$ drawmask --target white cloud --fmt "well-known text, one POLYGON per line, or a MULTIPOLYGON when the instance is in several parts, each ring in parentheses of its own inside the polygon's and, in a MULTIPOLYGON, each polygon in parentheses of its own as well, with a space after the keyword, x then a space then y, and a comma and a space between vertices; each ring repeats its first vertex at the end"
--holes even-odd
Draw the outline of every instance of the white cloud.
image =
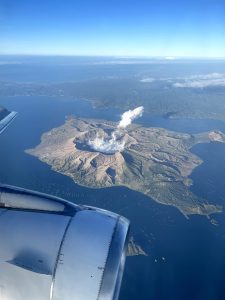
POLYGON ((140 80, 140 82, 145 83, 151 83, 155 81, 155 79, 150 77, 148 78, 144 78, 140 80))
POLYGON ((201 88, 210 87, 225 86, 225 74, 223 73, 211 73, 209 74, 199 75, 195 75, 187 77, 178 82, 174 83, 173 86, 179 88, 201 88))

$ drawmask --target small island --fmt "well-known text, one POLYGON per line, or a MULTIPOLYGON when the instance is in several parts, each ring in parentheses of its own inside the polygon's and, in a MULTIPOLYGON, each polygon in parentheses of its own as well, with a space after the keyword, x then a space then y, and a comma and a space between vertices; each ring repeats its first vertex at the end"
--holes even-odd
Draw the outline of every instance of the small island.
POLYGON ((190 134, 174 132, 161 128, 148 128, 136 124, 132 124, 121 130, 117 139, 121 149, 109 152, 97 151, 92 147, 93 142, 97 137, 104 141, 111 142, 113 134, 117 132, 118 124, 113 122, 109 122, 104 120, 86 119, 76 118, 71 116, 66 119, 65 124, 42 135, 40 144, 33 149, 26 150, 27 153, 36 157, 51 166, 53 170, 70 177, 77 183, 84 186, 94 188, 106 188, 114 186, 124 186, 144 194, 154 200, 160 203, 173 206, 177 208, 186 216, 194 214, 208 215, 222 211, 222 207, 210 203, 194 194, 190 189, 192 182, 189 176, 195 168, 201 164, 203 161, 189 150, 198 143, 219 142, 225 143, 225 137, 223 133, 219 131, 204 132, 199 134, 190 134))
POLYGON ((128 241, 127 252, 127 256, 148 256, 148 254, 142 249, 140 245, 138 245, 134 239, 133 235, 132 237, 131 235, 129 242, 128 241))

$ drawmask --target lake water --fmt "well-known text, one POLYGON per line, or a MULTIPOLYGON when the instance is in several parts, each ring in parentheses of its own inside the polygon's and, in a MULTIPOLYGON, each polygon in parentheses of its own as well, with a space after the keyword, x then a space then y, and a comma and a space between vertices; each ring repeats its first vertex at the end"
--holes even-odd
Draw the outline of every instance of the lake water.
MULTIPOLYGON (((8 108, 19 112, 18 118, 11 125, 0 137, 0 182, 24 187, 60 196, 77 203, 92 205, 111 210, 123 215, 132 221, 132 234, 137 242, 146 252, 149 256, 128 257, 121 291, 120 300, 148 300, 153 299, 186 300, 210 300, 225 299, 225 224, 224 213, 212 216, 218 222, 218 226, 212 225, 206 217, 198 216, 193 216, 187 219, 175 208, 158 204, 142 194, 130 190, 126 188, 115 187, 107 189, 91 189, 78 186, 69 178, 53 171, 48 166, 37 159, 24 153, 24 150, 36 146, 40 141, 41 134, 64 123, 65 116, 71 114, 80 117, 102 118, 115 121, 119 120, 121 110, 95 110, 88 102, 66 98, 26 97, 15 97, 0 99, 0 103, 8 108)), ((225 200, 225 145, 217 143, 197 145, 191 150, 203 159, 204 163, 195 170, 191 176, 194 182, 192 189, 198 195, 204 197, 210 202, 223 204, 225 200)), ((225 132, 225 123, 220 121, 206 120, 173 120, 145 115, 137 121, 145 126, 155 126, 192 133, 215 129, 219 129, 225 132)))

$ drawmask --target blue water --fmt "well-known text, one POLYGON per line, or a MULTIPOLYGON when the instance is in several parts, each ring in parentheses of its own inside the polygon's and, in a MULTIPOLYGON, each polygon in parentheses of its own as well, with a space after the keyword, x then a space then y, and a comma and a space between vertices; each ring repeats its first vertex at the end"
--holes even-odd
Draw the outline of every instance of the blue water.
MULTIPOLYGON (((6 183, 25 187, 57 195, 78 203, 93 205, 112 210, 125 216, 131 220, 132 228, 131 232, 135 239, 149 255, 148 257, 128 257, 121 291, 120 300, 148 300, 152 299, 191 300, 219 300, 225 299, 225 224, 224 213, 212 216, 218 222, 218 226, 213 226, 207 218, 200 216, 194 216, 187 220, 176 208, 158 204, 142 194, 130 190, 126 188, 115 187, 107 189, 91 189, 78 186, 69 178, 52 171, 50 167, 35 158, 24 153, 25 149, 31 148, 39 143, 41 134, 63 123, 66 115, 73 114, 80 117, 102 118, 115 121, 119 120, 120 110, 94 110, 88 102, 66 98, 24 97, 15 97, 11 98, 0 99, 0 103, 20 113, 15 121, 0 137, 0 181, 6 183), (165 256, 165 262, 161 258, 165 256)), ((225 189, 223 184, 225 172, 225 144, 198 144, 191 150, 203 159, 204 163, 195 170, 191 176, 194 181, 192 190, 200 196, 204 196, 209 202, 224 204, 225 189)), ((138 121, 145 126, 157 126, 185 132, 199 132, 217 128, 225 132, 225 123, 220 121, 198 120, 174 120, 157 117, 151 118, 146 114, 138 121)))

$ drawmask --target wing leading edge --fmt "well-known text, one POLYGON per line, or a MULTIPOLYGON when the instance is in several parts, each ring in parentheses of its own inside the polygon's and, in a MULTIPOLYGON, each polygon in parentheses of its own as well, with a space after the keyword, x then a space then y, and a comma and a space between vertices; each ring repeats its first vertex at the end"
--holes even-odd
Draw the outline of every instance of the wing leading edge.
POLYGON ((4 131, 15 118, 17 116, 17 112, 13 111, 14 112, 11 112, 5 116, 3 117, 5 118, 0 118, 0 134, 4 131))

